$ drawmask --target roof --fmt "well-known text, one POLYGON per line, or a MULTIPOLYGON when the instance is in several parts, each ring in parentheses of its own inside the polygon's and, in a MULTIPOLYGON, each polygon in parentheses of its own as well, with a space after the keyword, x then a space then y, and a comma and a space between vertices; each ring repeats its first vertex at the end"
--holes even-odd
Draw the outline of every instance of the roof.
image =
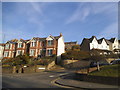
MULTIPOLYGON (((41 37, 33 37, 32 39, 41 41, 45 41, 47 37, 39 38, 41 37)), ((62 36, 55 36, 49 35, 52 36, 55 40, 56 38, 56 40, 60 38, 62 36)), ((29 39, 28 41, 30 41, 29 39)))
POLYGON ((110 40, 105 39, 106 41, 109 45, 113 43, 109 41, 110 40))
POLYGON ((97 40, 99 44, 101 44, 103 40, 104 39, 108 46, 110 43, 110 42, 104 38, 100 38, 102 39, 97 40))
POLYGON ((0 43, 0 46, 4 46, 5 44, 4 43, 0 43))
MULTIPOLYGON (((82 42, 91 43, 92 42, 95 37, 97 41, 97 38, 94 36, 90 37, 92 38, 84 38, 82 42)), ((82 44, 82 43, 81 42, 81 44, 82 44)))
POLYGON ((113 43, 114 43, 115 39, 116 38, 111 38, 109 41, 113 43))
POLYGON ((65 44, 77 44, 77 41, 73 41, 75 42, 65 42, 65 44))
POLYGON ((95 37, 96 41, 97 40, 96 36, 92 36, 89 40, 90 40, 91 43, 95 37))
MULTIPOLYGON (((92 38, 85 38, 82 40, 88 43, 91 43, 94 38, 96 38, 97 42, 98 40, 98 44, 101 44, 103 39, 104 39, 108 46, 109 45, 113 43, 114 43, 115 38, 110 38, 112 39, 108 40, 104 38, 99 39, 97 40, 98 39, 94 36, 90 37, 92 38)), ((119 42, 120 44, 120 39, 119 42)))

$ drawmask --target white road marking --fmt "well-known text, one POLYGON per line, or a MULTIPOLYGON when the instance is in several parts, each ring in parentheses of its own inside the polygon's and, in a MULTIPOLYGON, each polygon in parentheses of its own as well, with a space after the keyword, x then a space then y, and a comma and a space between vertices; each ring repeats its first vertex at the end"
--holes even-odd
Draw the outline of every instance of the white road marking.
POLYGON ((54 77, 54 75, 50 75, 52 76, 48 76, 50 77, 54 77))
POLYGON ((69 73, 64 73, 62 74, 58 74, 61 75, 65 75, 69 73))

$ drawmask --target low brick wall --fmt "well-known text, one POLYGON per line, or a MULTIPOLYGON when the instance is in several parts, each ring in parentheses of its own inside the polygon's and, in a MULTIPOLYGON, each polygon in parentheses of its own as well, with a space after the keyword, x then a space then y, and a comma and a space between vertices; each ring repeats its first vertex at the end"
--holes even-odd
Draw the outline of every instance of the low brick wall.
POLYGON ((85 74, 75 73, 75 75, 74 79, 82 81, 84 81, 96 83, 106 84, 111 85, 120 85, 120 81, 119 83, 120 79, 120 76, 119 78, 113 77, 108 77, 98 76, 94 76, 85 74))
POLYGON ((97 70, 97 67, 94 67, 90 68, 84 68, 77 71, 76 72, 76 73, 83 74, 88 74, 90 72, 97 70))
POLYGON ((12 67, 6 67, 2 68, 2 73, 12 73, 13 69, 12 67))
POLYGON ((2 73, 32 73, 37 72, 46 71, 44 70, 47 68, 41 65, 37 65, 35 66, 23 67, 19 66, 7 67, 3 67, 2 69, 2 73), (46 68, 44 69, 40 69, 42 68, 46 68))

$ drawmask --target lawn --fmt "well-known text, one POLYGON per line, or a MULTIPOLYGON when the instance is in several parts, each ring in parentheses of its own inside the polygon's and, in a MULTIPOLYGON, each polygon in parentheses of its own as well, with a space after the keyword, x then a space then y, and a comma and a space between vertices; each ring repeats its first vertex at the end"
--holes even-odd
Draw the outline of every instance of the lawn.
POLYGON ((89 75, 102 76, 112 77, 116 77, 120 76, 120 64, 115 64, 117 65, 112 65, 102 66, 100 71, 94 71, 90 73, 89 74, 89 75))

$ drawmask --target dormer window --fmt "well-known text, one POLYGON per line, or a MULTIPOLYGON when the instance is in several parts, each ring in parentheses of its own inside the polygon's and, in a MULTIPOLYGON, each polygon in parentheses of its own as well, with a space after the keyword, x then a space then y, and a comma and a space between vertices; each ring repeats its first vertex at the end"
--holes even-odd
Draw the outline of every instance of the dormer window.
POLYGON ((5 49, 9 49, 10 47, 9 43, 8 45, 7 43, 5 46, 5 49))
POLYGON ((31 42, 31 47, 35 47, 36 46, 36 42, 31 42))
POLYGON ((18 43, 18 48, 22 48, 23 46, 23 44, 22 43, 18 43))
POLYGON ((48 40, 48 46, 49 46, 53 45, 53 40, 48 40))

